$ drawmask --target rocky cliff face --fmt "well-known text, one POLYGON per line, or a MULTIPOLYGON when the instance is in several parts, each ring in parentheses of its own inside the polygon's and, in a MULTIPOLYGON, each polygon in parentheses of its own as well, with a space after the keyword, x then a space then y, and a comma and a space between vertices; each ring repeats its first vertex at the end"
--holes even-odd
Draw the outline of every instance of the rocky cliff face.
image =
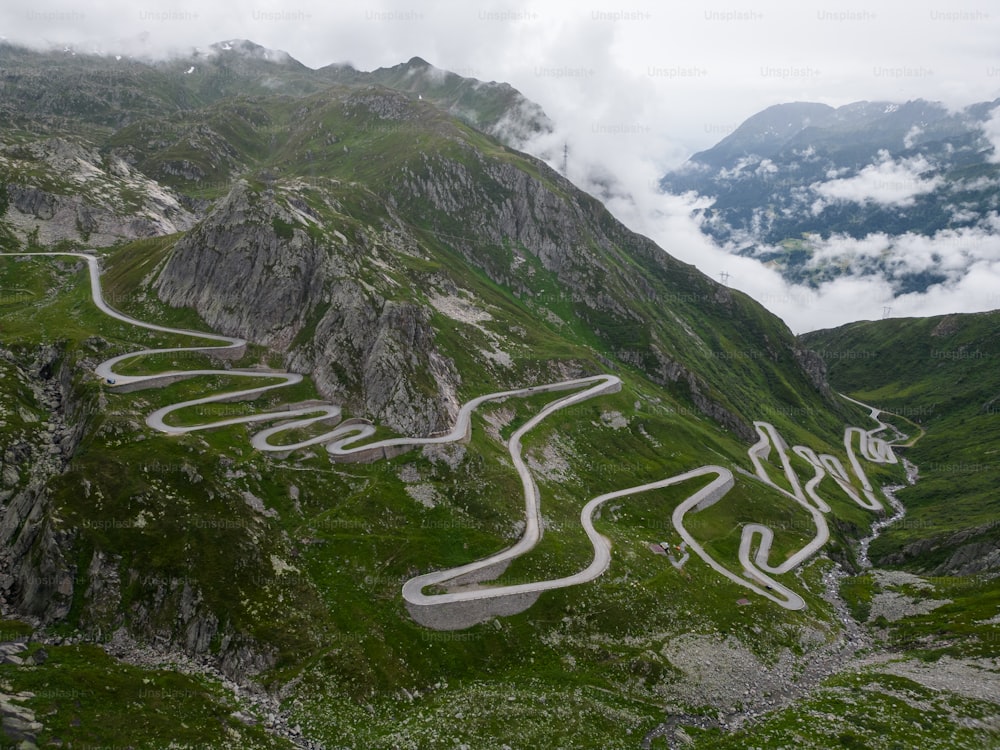
POLYGON ((0 603, 5 611, 25 615, 45 623, 65 618, 71 604, 75 580, 68 550, 69 536, 52 516, 49 482, 64 470, 82 435, 83 426, 76 413, 79 406, 70 397, 69 368, 64 366, 58 349, 46 345, 26 358, 4 350, 3 359, 12 365, 40 410, 51 414, 49 421, 11 436, 2 447, 2 489, 0 497, 7 502, 0 512, 0 603))
POLYGON ((833 401, 833 391, 827 380, 827 367, 820 354, 808 348, 795 348, 793 352, 795 358, 815 388, 833 401))
POLYGON ((284 353, 288 368, 310 374, 324 397, 347 405, 354 413, 378 420, 405 434, 423 434, 449 426, 456 409, 453 395, 459 379, 453 364, 435 349, 429 309, 411 301, 389 299, 400 292, 378 272, 377 265, 391 262, 391 254, 372 228, 357 228, 349 238, 337 229, 328 242, 317 233, 318 220, 305 203, 271 190, 257 191, 241 181, 196 229, 179 242, 156 284, 160 298, 172 305, 194 307, 214 329, 239 335, 284 353))
MULTIPOLYGON (((213 656, 226 676, 240 680, 274 665, 274 654, 214 614, 196 584, 189 580, 156 577, 124 565, 122 555, 97 548, 80 567, 80 532, 65 523, 52 489, 55 480, 67 470, 93 415, 99 412, 76 397, 72 382, 74 369, 60 347, 44 346, 32 352, 0 351, 6 377, 16 377, 22 384, 24 401, 48 417, 43 422, 21 406, 19 415, 26 428, 4 436, 0 444, 0 608, 2 614, 44 625, 65 621, 75 603, 78 615, 68 623, 98 642, 124 631, 165 649, 181 651, 193 656, 213 656), (124 606, 125 590, 131 590, 129 607, 124 606), (137 598, 137 589, 146 592, 137 598)), ((80 491, 90 496, 90 482, 85 479, 80 491)), ((95 491, 91 501, 100 502, 95 491)))
POLYGON ((1000 552, 992 533, 996 524, 987 524, 950 534, 921 539, 905 546, 898 552, 887 555, 879 562, 884 565, 915 566, 923 557, 938 554, 942 550, 949 550, 945 561, 933 567, 924 566, 924 571, 933 576, 970 576, 995 574, 1000 568, 1000 552))
POLYGON ((96 148, 61 138, 53 138, 25 145, 0 145, 0 219, 22 240, 48 246, 67 240, 101 247, 123 240, 171 234, 188 229, 196 222, 196 215, 183 206, 178 197, 135 170, 120 158, 102 155, 96 148))
MULTIPOLYGON (((422 169, 404 170, 390 199, 394 205, 417 212, 432 222, 441 217, 474 216, 476 235, 465 240, 440 223, 442 230, 473 265, 481 267, 496 282, 528 294, 532 292, 517 268, 531 255, 569 292, 581 317, 594 323, 596 333, 604 338, 619 359, 643 371, 661 386, 679 382, 702 412, 751 441, 754 434, 749 422, 715 399, 706 381, 682 363, 657 325, 632 301, 648 302, 668 311, 679 297, 723 309, 734 307, 730 292, 707 279, 694 279, 690 269, 672 258, 646 238, 633 234, 609 217, 597 203, 579 195, 571 185, 552 173, 547 176, 572 197, 558 193, 541 179, 509 164, 477 158, 472 166, 453 159, 426 160, 422 169), (640 343, 617 339, 613 333, 625 326, 649 337, 640 343), (513 247, 512 259, 482 252, 482 243, 513 247), (665 279, 696 288, 673 294, 655 282, 665 279), (424 200, 438 212, 437 218, 419 207, 424 200), (636 270, 635 260, 653 270, 649 276, 636 270)), ((708 347, 689 327, 684 335, 694 339, 695 346, 708 347)))
POLYGON ((155 644, 158 649, 210 660, 229 678, 241 682, 275 665, 276 657, 273 650, 263 647, 227 622, 220 622, 219 616, 205 603, 203 593, 192 581, 180 578, 156 575, 123 566, 122 556, 98 550, 94 552, 85 571, 79 577, 81 609, 79 621, 74 623, 89 637, 102 642, 136 638, 146 643, 155 644), (124 605, 123 589, 142 589, 142 597, 131 597, 128 607, 124 605))

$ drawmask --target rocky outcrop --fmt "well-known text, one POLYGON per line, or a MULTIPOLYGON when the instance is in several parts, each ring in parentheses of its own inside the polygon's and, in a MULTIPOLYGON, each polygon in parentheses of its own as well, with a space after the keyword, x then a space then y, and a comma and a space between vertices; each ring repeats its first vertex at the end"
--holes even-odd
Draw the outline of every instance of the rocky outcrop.
MULTIPOLYGON (((24 381, 31 389, 39 409, 51 413, 49 421, 38 425, 39 429, 27 431, 4 446, 2 456, 4 494, 9 498, 0 515, 0 598, 4 611, 44 622, 59 620, 68 613, 74 589, 74 572, 68 557, 69 535, 54 522, 51 511, 50 480, 64 470, 82 435, 81 405, 73 400, 70 368, 63 363, 61 350, 44 345, 32 355, 23 369, 24 381)), ((5 351, 5 358, 16 362, 19 358, 5 351)))
POLYGON ((280 210, 269 195, 256 193, 246 182, 240 182, 200 225, 177 243, 173 254, 156 284, 160 298, 171 305, 193 307, 216 329, 229 334, 237 334, 279 351, 287 351, 295 335, 304 325, 314 307, 321 301, 324 275, 332 272, 321 248, 312 243, 305 232, 288 232, 289 236, 280 237, 276 228, 299 220, 289 212, 280 210))
POLYGON ((102 246, 125 240, 171 234, 191 228, 197 216, 182 205, 177 197, 115 156, 104 157, 95 149, 78 142, 58 137, 26 145, 0 148, 0 182, 7 182, 0 187, 6 193, 0 200, 0 217, 24 240, 28 239, 40 245, 50 245, 67 240, 102 246))
POLYGON ((936 576, 972 576, 986 574, 997 574, 1000 570, 1000 548, 997 544, 996 535, 997 523, 991 523, 967 529, 948 535, 944 535, 918 540, 907 545, 897 552, 885 556, 877 562, 882 566, 912 565, 913 561, 929 555, 940 554, 942 550, 948 550, 947 559, 926 573, 936 576))
POLYGON ((429 309, 411 301, 388 299, 387 283, 378 267, 383 249, 370 232, 359 231, 350 239, 338 232, 333 241, 318 242, 308 206, 271 190, 257 191, 241 181, 196 229, 179 241, 156 284, 160 298, 172 305, 193 307, 216 330, 246 338, 285 353, 287 368, 311 375, 321 394, 358 414, 377 420, 405 434, 425 434, 446 427, 454 417, 454 392, 459 378, 453 364, 435 349, 429 309))
POLYGON ((796 361, 816 389, 826 397, 833 401, 833 392, 827 380, 827 366, 820 354, 810 349, 804 348, 793 348, 793 354, 796 361))
MULTIPOLYGON (((277 661, 276 655, 227 623, 223 623, 205 602, 203 594, 193 582, 182 578, 153 576, 129 568, 124 575, 128 586, 138 587, 144 591, 142 596, 133 600, 127 610, 123 608, 120 597, 113 597, 105 632, 90 631, 96 636, 113 634, 112 641, 120 640, 126 632, 129 639, 136 638, 153 645, 160 651, 177 651, 196 658, 209 660, 229 679, 242 682, 274 666, 277 661)), ((104 573, 93 576, 91 580, 111 581, 118 586, 119 566, 106 566, 104 573)))
MULTIPOLYGON (((4 692, 0 692, 0 731, 5 739, 15 744, 8 745, 19 750, 37 750, 37 734, 43 730, 43 726, 36 718, 34 711, 21 704, 36 696, 32 693, 25 692, 17 693, 8 693, 6 687, 4 692)), ((0 663, 29 668, 37 663, 43 663, 47 656, 44 650, 39 650, 25 658, 24 653, 28 647, 26 640, 19 640, 0 643, 0 663)))
POLYGON ((56 212, 56 200, 55 196, 33 187, 23 187, 16 185, 8 185, 7 190, 9 204, 22 213, 38 219, 47 221, 53 218, 56 212))

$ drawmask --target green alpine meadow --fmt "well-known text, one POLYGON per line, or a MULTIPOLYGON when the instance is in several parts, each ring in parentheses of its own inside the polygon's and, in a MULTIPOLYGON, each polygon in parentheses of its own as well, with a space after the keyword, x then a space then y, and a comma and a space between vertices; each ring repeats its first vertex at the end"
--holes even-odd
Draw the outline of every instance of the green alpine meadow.
POLYGON ((510 86, 447 73, 419 58, 368 73, 343 64, 314 69, 246 40, 162 62, 0 45, 0 743, 3 747, 455 750, 459 748, 988 748, 1000 744, 1000 312, 866 322, 800 335, 746 294, 708 277, 618 221, 600 202, 518 146, 553 127, 543 110, 510 86))

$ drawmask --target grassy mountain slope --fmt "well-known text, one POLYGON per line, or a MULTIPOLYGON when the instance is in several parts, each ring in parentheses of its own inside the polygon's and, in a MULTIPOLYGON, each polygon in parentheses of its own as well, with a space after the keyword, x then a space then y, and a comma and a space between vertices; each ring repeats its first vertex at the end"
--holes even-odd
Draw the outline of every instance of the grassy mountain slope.
MULTIPOLYGON (((1000 538, 996 520, 1000 515, 1000 507, 995 490, 1000 464, 996 447, 1000 438, 1000 312, 915 319, 898 319, 852 324, 836 329, 806 334, 803 341, 823 354, 828 362, 831 382, 836 388, 916 422, 927 434, 902 453, 919 467, 920 481, 898 493, 908 512, 905 522, 889 528, 871 549, 874 561, 908 565, 936 575, 973 574, 983 570, 997 570, 1000 563, 995 554, 1000 538)), ((900 420, 900 429, 915 435, 915 427, 900 420)))
MULTIPOLYGON (((835 596, 831 558, 849 562, 873 518, 824 486, 834 505, 828 554, 779 579, 803 594, 806 610, 781 610, 692 559, 678 569, 648 543, 681 544, 669 514, 698 481, 609 503, 594 523, 613 544, 611 569, 591 584, 547 592, 527 611, 454 632, 431 631, 414 623, 399 594, 412 575, 485 557, 517 540, 524 520, 521 487, 503 442, 552 397, 509 399, 478 411, 469 443, 414 451, 373 464, 334 464, 320 448, 270 456, 252 450, 245 425, 170 437, 149 430, 144 417, 163 405, 238 386, 225 373, 124 394, 93 381, 92 368, 107 357, 146 346, 182 345, 185 337, 138 330, 104 317, 90 304, 84 264, 73 260, 0 257, 0 373, 3 501, 0 604, 31 622, 12 629, 52 648, 50 661, 0 669, 40 722, 38 741, 154 746, 161 741, 164 690, 180 690, 176 719, 214 744, 222 732, 245 746, 282 747, 303 734, 330 747, 637 747, 647 737, 654 748, 683 724, 701 747, 713 747, 754 716, 786 704, 850 662, 849 625, 835 596), (104 704, 38 687, 102 678, 112 687, 106 704, 157 717, 147 739, 104 717, 104 704), (245 686, 238 700, 217 673, 205 682, 148 671, 150 650, 171 661, 202 660, 245 686), (264 687, 287 715, 284 723, 245 703, 251 687, 264 687), (101 645, 121 660, 110 663, 88 644, 101 645)), ((591 497, 711 463, 734 469, 738 485, 724 500, 690 518, 691 532, 734 571, 742 527, 754 521, 774 528, 776 561, 803 547, 814 531, 808 512, 746 474, 753 419, 773 421, 788 441, 842 455, 843 423, 865 424, 864 411, 833 397, 823 385, 823 367, 777 319, 744 295, 720 286, 619 224, 602 206, 551 170, 447 112, 474 88, 483 111, 507 108, 506 90, 470 87, 445 76, 442 90, 419 86, 403 92, 354 78, 312 92, 313 75, 287 60, 288 86, 265 90, 261 80, 287 69, 245 44, 204 60, 205 87, 181 63, 143 69, 152 92, 127 116, 79 104, 79 118, 45 120, 89 148, 98 174, 120 159, 157 186, 168 186, 196 220, 190 228, 160 225, 156 236, 97 247, 111 304, 147 321, 248 336, 253 344, 236 366, 269 365, 312 374, 297 387, 250 400, 197 406, 175 416, 180 424, 248 414, 287 403, 327 397, 379 422, 379 434, 426 434, 449 426, 456 403, 487 392, 606 371, 622 377, 622 391, 560 411, 525 437, 525 455, 542 495, 543 540, 497 580, 510 584, 576 572, 590 561, 591 547, 579 524, 580 507, 591 497)), ((203 355, 177 353, 136 359, 129 373, 219 366, 203 355)), ((859 612, 895 583, 858 579, 846 594, 859 612)), ((921 637, 927 623, 916 618, 893 631, 900 644, 921 637)), ((977 702, 947 716, 946 731, 987 710, 977 702)), ((409 86, 411 64, 379 73, 393 87, 409 86)), ((73 187, 46 161, 44 193, 73 187)), ((751 726, 735 738, 762 745, 772 728, 751 726)), ((49 138, 18 130, 14 155, 49 138)), ((963 726, 966 737, 988 744, 990 726, 963 726)), ((875 482, 902 481, 899 469, 870 469, 875 482)), ((989 618, 981 601, 961 627, 989 618)), ((960 603, 967 592, 956 585, 940 593, 960 603)), ((51 62, 54 91, 69 79, 51 62)), ((819 731, 803 747, 829 746, 819 731)))
MULTIPOLYGON (((1000 541, 996 484, 1000 469, 996 459, 1000 437, 997 406, 1000 401, 1000 377, 995 363, 1000 355, 999 312, 856 323, 802 337, 825 357, 834 387, 893 413, 884 417, 897 431, 911 436, 911 446, 896 451, 917 466, 919 480, 896 493, 907 514, 885 529, 869 550, 876 568, 846 580, 842 589, 856 618, 866 623, 893 658, 887 662, 891 676, 874 677, 874 683, 895 687, 932 710, 915 719, 920 746, 974 747, 977 741, 954 731, 934 733, 926 719, 937 715, 949 727, 957 713, 967 713, 966 727, 995 723, 996 706, 970 706, 952 696, 947 705, 940 702, 951 690, 974 700, 997 694, 993 687, 979 683, 978 675, 997 675, 997 613, 1000 606, 1000 541)), ((903 705, 888 706, 880 696, 852 723, 851 742, 873 741, 880 732, 891 736, 891 726, 908 711, 903 705), (872 705, 881 718, 872 718, 872 705)), ((797 718, 789 714, 769 723, 767 729, 776 740, 789 738, 797 718)), ((842 702, 831 693, 824 702, 829 701, 842 702)), ((849 715, 858 709, 840 705, 849 715)), ((873 679, 869 674, 859 676, 865 683, 873 679)))
POLYGON ((312 70, 282 51, 268 49, 247 40, 236 39, 217 43, 165 61, 142 60, 129 56, 95 54, 68 49, 43 52, 0 41, 0 57, 9 73, 1 84, 0 121, 5 128, 54 133, 86 131, 105 134, 140 119, 193 110, 233 98, 278 95, 297 97, 316 93, 338 85, 361 87, 376 85, 404 92, 416 99, 423 98, 474 127, 514 144, 552 127, 542 108, 505 83, 481 81, 436 68, 418 57, 397 66, 366 72, 341 63, 312 70))
MULTIPOLYGON (((566 738, 581 746, 627 747, 622 721, 636 733, 654 728, 677 671, 660 652, 668 632, 727 633, 764 661, 780 631, 787 647, 798 653, 798 627, 829 628, 827 605, 813 593, 810 612, 790 615, 761 603, 735 609, 742 590, 718 581, 705 567, 690 567, 684 576, 647 550, 644 542, 672 537, 668 510, 689 488, 659 492, 625 505, 599 526, 615 542, 613 571, 597 585, 548 595, 527 613, 454 634, 429 632, 413 623, 400 605, 399 584, 414 571, 453 564, 488 553, 510 542, 520 514, 516 478, 497 439, 478 418, 472 444, 449 451, 407 454, 391 464, 335 466, 314 453, 277 461, 249 451, 245 429, 231 428, 173 440, 154 436, 140 423, 147 411, 212 385, 202 380, 134 394, 102 394, 83 378, 86 362, 118 345, 121 327, 104 322, 86 303, 83 274, 55 261, 27 261, 18 270, 30 287, 66 289, 40 306, 34 298, 4 314, 10 336, 30 347, 32 326, 56 333, 81 380, 75 398, 86 404, 87 430, 64 473, 51 483, 53 518, 69 534, 83 584, 74 589, 68 620, 55 632, 101 639, 120 629, 219 656, 231 669, 257 671, 259 679, 275 687, 298 675, 304 679, 290 706, 315 736, 352 741, 374 747, 390 746, 407 716, 416 722, 409 737, 436 736, 435 717, 463 710, 474 720, 462 734, 474 743, 505 735, 500 706, 549 698, 519 730, 543 743, 560 710, 587 710, 594 718, 566 738), (248 506, 245 494, 261 498, 266 516, 248 506), (431 488, 433 509, 415 501, 431 488), (275 556, 296 570, 277 572, 275 556)), ((576 570, 589 560, 589 547, 575 521, 581 501, 594 494, 689 467, 709 455, 736 465, 745 464, 745 446, 641 379, 629 376, 626 393, 572 410, 530 438, 527 454, 539 463, 549 530, 539 548, 500 581, 576 570), (565 461, 571 471, 543 467, 565 461)), ((698 529, 714 548, 731 549, 735 525, 754 518, 784 529, 777 544, 800 545, 804 520, 751 482, 702 518, 698 529)), ((512 402, 487 411, 500 424, 515 424, 539 404, 512 402)), ((121 303, 176 323, 175 312, 140 296, 121 303)), ((245 412, 260 404, 231 404, 200 418, 245 412)), ((807 590, 821 590, 817 569, 805 574, 807 590)))

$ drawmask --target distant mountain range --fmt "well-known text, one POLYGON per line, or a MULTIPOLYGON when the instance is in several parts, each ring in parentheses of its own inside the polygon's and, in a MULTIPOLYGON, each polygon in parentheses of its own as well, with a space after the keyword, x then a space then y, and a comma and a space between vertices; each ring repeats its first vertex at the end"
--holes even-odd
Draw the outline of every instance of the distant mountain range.
POLYGON ((904 103, 858 102, 836 108, 824 104, 799 102, 772 106, 751 117, 712 148, 695 154, 686 164, 664 176, 660 187, 670 193, 692 192, 712 200, 711 205, 697 210, 704 231, 737 254, 755 257, 774 266, 790 281, 814 285, 844 274, 880 274, 891 281, 897 294, 924 290, 966 268, 960 259, 975 260, 977 245, 998 226, 1000 175, 992 115, 1000 99, 952 112, 940 103, 917 100, 904 103), (944 249, 932 248, 925 258, 918 248, 928 247, 917 237, 944 241, 944 249))

